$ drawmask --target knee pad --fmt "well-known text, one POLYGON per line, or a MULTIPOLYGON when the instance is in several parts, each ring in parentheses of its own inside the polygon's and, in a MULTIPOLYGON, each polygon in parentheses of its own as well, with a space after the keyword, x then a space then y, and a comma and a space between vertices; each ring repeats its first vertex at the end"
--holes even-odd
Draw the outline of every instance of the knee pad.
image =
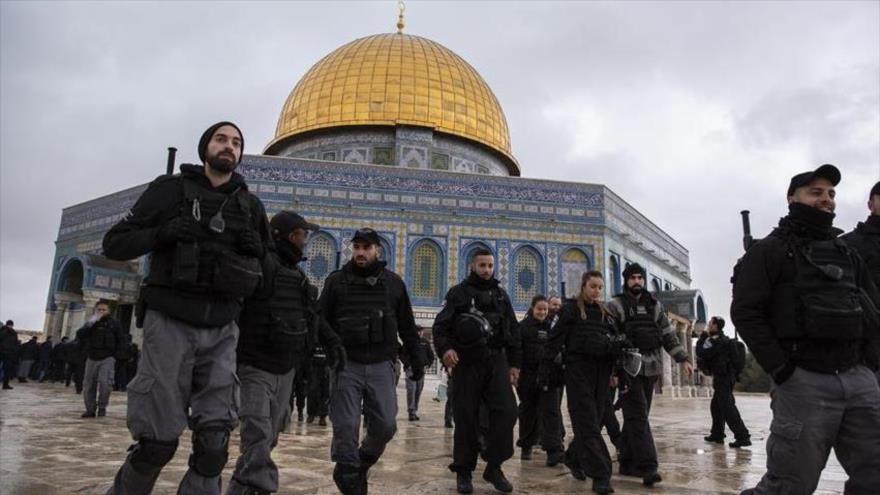
POLYGON ((189 465, 195 472, 204 477, 210 478, 220 475, 228 459, 228 452, 229 430, 224 427, 205 427, 193 432, 192 445, 193 450, 189 460, 189 465))
POLYGON ((129 449, 129 457, 128 461, 135 470, 143 474, 151 474, 157 472, 172 459, 178 446, 178 440, 167 442, 157 441, 149 439, 140 439, 137 443, 132 445, 129 449))

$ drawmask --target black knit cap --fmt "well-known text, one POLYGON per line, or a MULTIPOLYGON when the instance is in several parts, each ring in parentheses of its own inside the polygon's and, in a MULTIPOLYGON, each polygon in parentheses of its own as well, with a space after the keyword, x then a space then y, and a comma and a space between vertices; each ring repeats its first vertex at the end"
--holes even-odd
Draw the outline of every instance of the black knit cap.
POLYGON ((623 277, 624 281, 628 280, 632 275, 637 273, 641 274, 643 278, 646 278, 646 270, 642 266, 637 263, 632 263, 624 269, 623 273, 623 277))
POLYGON ((234 127, 238 131, 241 138, 241 153, 237 162, 240 163, 243 156, 244 146, 244 139, 243 134, 237 125, 228 121, 222 121, 213 125, 204 131, 199 141, 198 148, 198 154, 200 159, 204 164, 205 160, 205 156, 208 144, 218 129, 226 125, 234 127))
POLYGON ((878 181, 872 188, 869 195, 869 199, 875 195, 880 195, 880 181, 878 181))

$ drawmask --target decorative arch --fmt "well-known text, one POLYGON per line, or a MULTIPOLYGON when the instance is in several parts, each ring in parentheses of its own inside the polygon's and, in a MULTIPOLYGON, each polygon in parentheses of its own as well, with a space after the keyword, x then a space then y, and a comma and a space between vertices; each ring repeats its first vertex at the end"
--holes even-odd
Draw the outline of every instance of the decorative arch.
POLYGON ((622 280, 622 274, 618 257, 612 254, 609 258, 609 275, 610 283, 608 284, 613 294, 618 294, 622 292, 622 288, 621 284, 622 280))
POLYGON ((652 283, 651 281, 652 286, 651 290, 656 293, 657 292, 661 292, 661 284, 660 280, 656 278, 652 278, 652 283))
POLYGON ((496 270, 498 261, 496 252, 493 248, 483 241, 470 241, 461 248, 459 258, 459 280, 463 280, 469 274, 469 266, 472 260, 474 252, 478 249, 485 249, 493 253, 496 257, 496 270))
POLYGON ((58 281, 56 285, 56 292, 64 292, 83 295, 83 288, 85 272, 83 262, 78 258, 72 258, 65 263, 59 275, 58 281))
POLYGON ((305 269, 312 281, 318 287, 319 293, 323 288, 324 282, 329 273, 337 269, 337 244, 334 238, 326 232, 317 232, 309 241, 307 248, 307 260, 305 269))
POLYGON ((510 293, 514 306, 520 309, 528 307, 533 296, 546 292, 543 260, 539 252, 531 246, 522 246, 515 252, 510 265, 512 272, 510 279, 510 293))
POLYGON ((409 262, 409 286, 414 304, 439 304, 445 292, 445 282, 446 276, 444 263, 445 259, 442 248, 435 241, 428 239, 422 239, 414 244, 410 250, 408 258, 409 262))
POLYGON ((696 304, 697 322, 700 323, 707 323, 707 310, 703 298, 700 294, 699 296, 697 296, 696 304))
POLYGON ((561 269, 562 279, 564 283, 564 298, 572 298, 576 297, 580 290, 581 279, 584 273, 590 269, 589 259, 585 252, 578 248, 569 248, 562 253, 561 260, 561 269))
POLYGON ((664 290, 666 291, 670 291, 673 289, 668 281, 664 283, 664 290))
POLYGON ((381 261, 385 261, 388 269, 394 271, 396 263, 395 264, 396 258, 395 253, 392 247, 392 245, 384 235, 379 234, 379 236, 381 251, 379 258, 381 261))

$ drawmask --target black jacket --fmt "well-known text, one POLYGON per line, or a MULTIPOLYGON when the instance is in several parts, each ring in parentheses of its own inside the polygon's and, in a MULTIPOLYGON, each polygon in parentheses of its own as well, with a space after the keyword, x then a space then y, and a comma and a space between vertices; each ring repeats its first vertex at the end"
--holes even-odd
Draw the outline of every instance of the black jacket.
POLYGON ((13 357, 17 356, 20 344, 17 333, 13 328, 3 325, 0 329, 0 355, 7 357, 11 356, 13 357))
POLYGON ((81 343, 84 349, 86 357, 93 360, 101 360, 110 357, 116 357, 123 347, 127 342, 125 334, 120 325, 115 319, 107 314, 93 324, 87 323, 76 332, 76 340, 81 343))
POLYGON ((23 344, 20 349, 19 354, 19 359, 23 361, 28 360, 36 361, 39 357, 39 345, 34 338, 23 344))
POLYGON ((540 365, 543 359, 549 357, 547 349, 551 331, 549 318, 542 321, 537 320, 529 313, 519 324, 519 328, 522 356, 521 365, 523 373, 533 372, 537 372, 540 365))
MULTIPOLYGON (((740 334, 757 361, 771 376, 792 366, 811 366, 810 362, 833 362, 854 352, 860 352, 868 365, 876 368, 878 352, 878 329, 866 329, 866 337, 854 351, 846 342, 825 340, 820 343, 794 342, 776 338, 773 323, 774 308, 778 304, 794 304, 794 301, 774 301, 774 288, 779 284, 793 282, 796 274, 795 262, 791 254, 789 237, 804 239, 832 239, 841 233, 840 229, 815 227, 794 219, 789 215, 780 220, 779 226, 753 246, 746 252, 736 270, 730 316, 740 334), (796 348, 801 363, 792 362, 796 348)), ((854 255, 854 265, 857 284, 868 292, 872 300, 878 301, 877 292, 860 258, 854 255)))
MULTIPOLYGON (((384 283, 388 283, 387 306, 391 308, 396 316, 397 332, 406 352, 412 356, 418 344, 418 335, 411 304, 404 282, 398 275, 384 267, 384 263, 380 262, 384 283)), ((342 269, 334 271, 327 277, 318 303, 319 311, 337 334, 342 337, 340 330, 337 326, 337 318, 344 315, 339 314, 338 307, 345 294, 345 277, 355 272, 353 259, 344 265, 342 269)), ((378 344, 370 344, 355 346, 345 345, 348 359, 355 362, 369 364, 397 360, 399 352, 399 345, 397 341, 378 344)))
MULTIPOLYGON (((271 373, 284 374, 290 371, 295 365, 306 362, 310 357, 311 349, 303 349, 299 352, 290 348, 279 347, 273 343, 270 334, 272 330, 265 315, 252 315, 255 306, 250 302, 256 299, 267 301, 275 297, 275 288, 263 284, 250 300, 246 300, 244 308, 239 318, 240 334, 237 349, 237 361, 271 373)), ((328 349, 340 344, 340 340, 332 328, 319 314, 316 300, 311 315, 306 315, 311 325, 316 325, 318 342, 309 342, 309 345, 322 345, 328 349)), ((268 252, 262 261, 264 282, 277 280, 275 276, 284 260, 275 252, 268 252)), ((291 260, 284 264, 289 268, 295 268, 296 264, 291 260)), ((262 306, 267 310, 265 302, 262 306)))
POLYGON ((723 334, 710 338, 708 334, 703 334, 698 340, 696 347, 696 353, 701 370, 716 377, 721 376, 725 377, 734 375, 732 355, 735 351, 729 338, 723 334))
POLYGON ((865 222, 859 222, 856 228, 842 237, 851 248, 855 249, 863 260, 869 272, 876 288, 880 288, 880 216, 871 215, 865 222))
MULTIPOLYGON (((182 173, 171 176, 161 176, 152 182, 130 211, 128 215, 107 232, 103 240, 103 252, 108 258, 116 260, 130 260, 151 253, 150 268, 141 295, 149 309, 153 309, 197 327, 216 327, 226 325, 237 317, 241 306, 240 300, 231 296, 178 289, 156 280, 163 277, 152 275, 170 273, 173 265, 176 245, 159 242, 158 233, 166 223, 179 216, 186 201, 181 180, 188 180, 207 190, 229 195, 239 188, 247 192, 247 187, 242 176, 234 172, 230 181, 214 189, 204 172, 204 167, 184 164, 180 168, 182 173)), ((269 227, 264 207, 256 196, 246 192, 251 218, 251 223, 266 247, 269 243, 269 227)), ((205 237, 212 235, 207 226, 210 219, 202 218, 205 237)))
MULTIPOLYGON (((461 283, 451 288, 447 293, 443 307, 436 317, 433 326, 433 341, 436 352, 442 358, 446 352, 454 347, 455 331, 455 320, 459 314, 468 310, 470 306, 472 289, 467 286, 472 285, 473 274, 461 283)), ((500 291, 505 301, 505 307, 501 308, 502 316, 510 334, 510 339, 504 345, 509 367, 520 368, 522 364, 522 356, 521 339, 516 315, 504 290, 496 279, 492 279, 493 291, 500 291)))

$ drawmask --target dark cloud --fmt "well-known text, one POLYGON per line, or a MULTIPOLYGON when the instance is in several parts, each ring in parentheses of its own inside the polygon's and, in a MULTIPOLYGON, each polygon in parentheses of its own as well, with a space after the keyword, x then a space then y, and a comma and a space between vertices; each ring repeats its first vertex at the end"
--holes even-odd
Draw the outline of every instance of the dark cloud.
MULTIPOLYGON (((864 215, 864 191, 877 179, 880 159, 880 5, 875 2, 522 2, 409 2, 406 31, 438 41, 462 56, 484 76, 506 111, 515 152, 526 176, 606 184, 690 249, 695 285, 705 290, 711 311, 726 315, 729 300, 729 270, 740 251, 738 210, 753 209, 755 233, 764 232, 785 212, 783 193, 789 176, 828 160, 845 170, 840 189, 839 225, 850 226, 864 215)), ((249 153, 259 152, 273 136, 279 110, 296 81, 322 56, 354 38, 393 30, 397 15, 395 2, 30 2, 0 1, 0 315, 14 316, 21 326, 40 328, 61 208, 146 181, 164 171, 165 147, 175 144, 183 161, 195 160, 197 139, 206 125, 226 118, 239 122, 246 135, 249 153)))

